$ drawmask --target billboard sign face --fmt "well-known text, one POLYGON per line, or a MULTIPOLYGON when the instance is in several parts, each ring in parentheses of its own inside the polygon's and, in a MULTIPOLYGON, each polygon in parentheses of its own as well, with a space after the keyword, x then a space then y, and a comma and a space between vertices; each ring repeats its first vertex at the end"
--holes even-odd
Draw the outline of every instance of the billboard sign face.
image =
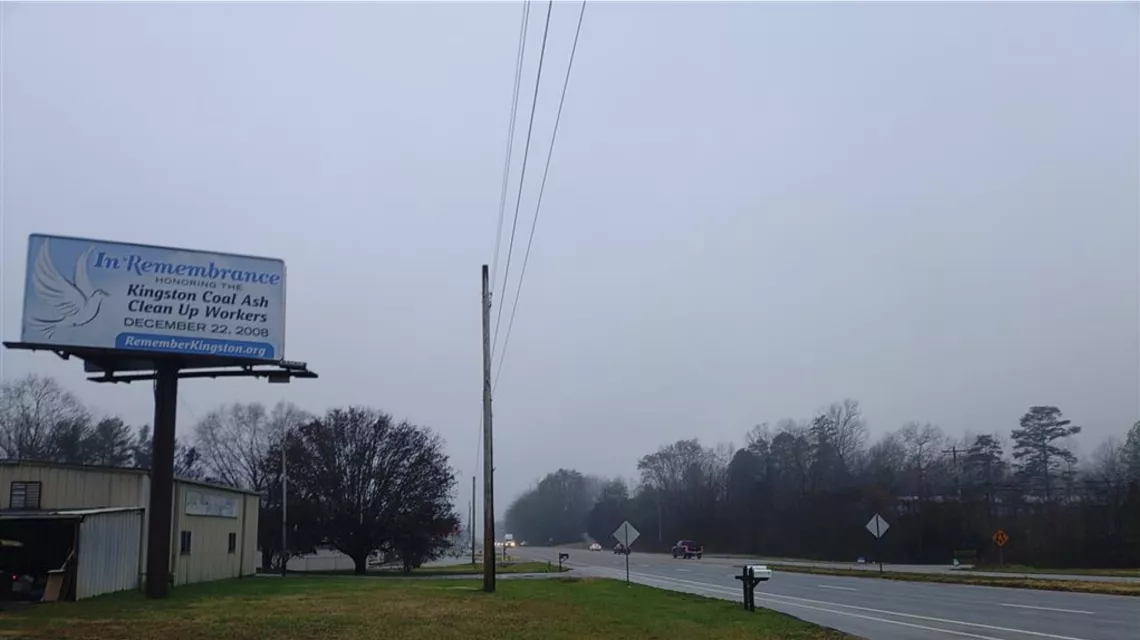
POLYGON ((21 341, 45 345, 252 360, 279 360, 283 358, 285 315, 285 266, 282 260, 34 234, 29 240, 21 341))
POLYGON ((238 500, 232 497, 209 492, 187 489, 185 493, 185 514, 192 515, 214 517, 237 518, 239 509, 238 500))

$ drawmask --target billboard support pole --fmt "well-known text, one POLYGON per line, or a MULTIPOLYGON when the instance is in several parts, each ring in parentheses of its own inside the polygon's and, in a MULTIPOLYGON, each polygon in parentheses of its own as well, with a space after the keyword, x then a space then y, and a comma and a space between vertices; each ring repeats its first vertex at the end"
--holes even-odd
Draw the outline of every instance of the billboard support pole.
POLYGON ((282 537, 281 546, 281 573, 282 577, 287 577, 287 565, 289 558, 287 542, 287 524, 288 520, 287 507, 287 486, 288 482, 287 477, 287 443, 288 429, 283 429, 281 445, 281 456, 282 472, 281 479, 282 501, 281 509, 282 511, 282 522, 281 533, 282 537))
POLYGON ((121 357, 106 350, 66 347, 42 344, 4 341, 0 344, 9 349, 36 351, 52 351, 64 359, 78 357, 88 364, 97 363, 102 371, 87 379, 92 382, 109 383, 154 382, 154 421, 149 478, 150 486, 147 511, 147 541, 145 595, 149 598, 161 599, 169 596, 172 558, 172 522, 174 498, 174 454, 178 380, 186 378, 267 378, 269 382, 289 382, 292 378, 313 379, 318 377, 304 362, 280 361, 270 368, 258 368, 262 363, 249 365, 234 361, 203 367, 197 362, 181 357, 157 357, 145 353, 152 370, 123 372, 114 368, 121 357), (241 367, 235 370, 225 367, 241 367))
POLYGON ((172 586, 173 547, 182 543, 173 541, 175 431, 179 378, 266 378, 269 383, 287 383, 296 378, 318 378, 305 362, 284 360, 285 263, 277 259, 71 237, 30 234, 20 341, 0 342, 7 349, 51 352, 63 359, 81 359, 89 381, 101 383, 154 382, 154 414, 146 518, 145 595, 155 600, 167 597, 172 586), (153 325, 134 317, 139 313, 167 317, 165 323, 153 325), (134 309, 135 303, 143 303, 146 309, 134 309))
POLYGON ((496 562, 493 499, 492 423, 490 322, 491 297, 489 285, 488 265, 482 265, 482 304, 483 358, 483 426, 484 464, 484 544, 483 591, 490 593, 495 591, 495 566, 496 562))
POLYGON ((147 598, 164 598, 168 596, 171 553, 171 530, 173 495, 173 475, 178 378, 178 365, 171 361, 158 361, 157 365, 154 390, 155 400, 154 425, 152 439, 151 472, 148 518, 146 593, 147 598))

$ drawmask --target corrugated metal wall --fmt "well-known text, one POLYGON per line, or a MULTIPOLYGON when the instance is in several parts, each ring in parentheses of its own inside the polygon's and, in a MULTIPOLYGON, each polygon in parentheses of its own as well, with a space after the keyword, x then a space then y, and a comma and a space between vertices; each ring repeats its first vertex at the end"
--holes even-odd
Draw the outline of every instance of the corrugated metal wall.
POLYGON ((86 515, 80 525, 76 593, 76 598, 81 599, 103 594, 139 588, 140 571, 138 550, 141 543, 144 511, 141 509, 86 515))
POLYGON ((252 575, 254 571, 251 550, 256 548, 258 512, 258 496, 182 482, 177 482, 175 493, 174 529, 172 533, 175 585, 179 585, 252 575), (187 513, 187 491, 216 498, 226 498, 236 502, 235 517, 187 513), (180 531, 189 531, 191 535, 191 549, 188 555, 180 554, 180 531), (229 534, 236 535, 234 552, 229 551, 229 534))
MULTIPOLYGON (((171 531, 171 569, 177 585, 250 575, 256 573, 260 496, 182 480, 176 480, 171 531), (237 505, 232 513, 225 515, 203 515, 200 502, 194 513, 187 513, 187 489, 196 492, 199 501, 205 496, 224 498, 223 502, 237 505), (186 530, 192 533, 192 549, 188 557, 179 554, 180 532, 186 530), (230 533, 236 534, 235 550, 231 553, 228 545, 230 533)), ((12 481, 42 482, 41 509, 57 509, 120 507, 146 507, 149 500, 149 479, 144 471, 67 467, 32 463, 0 464, 0 509, 8 508, 12 481)), ((137 586, 144 575, 146 560, 146 529, 140 524, 133 539, 133 552, 122 552, 133 557, 134 575, 132 585, 137 586)), ((93 558, 80 557, 80 561, 94 562, 93 558)), ((111 557, 117 562, 121 554, 117 552, 111 557)))
POLYGON ((0 465, 0 509, 8 509, 12 482, 42 482, 41 509, 101 508, 106 507, 134 507, 143 505, 143 482, 146 477, 145 472, 57 467, 24 463, 16 465, 0 465))

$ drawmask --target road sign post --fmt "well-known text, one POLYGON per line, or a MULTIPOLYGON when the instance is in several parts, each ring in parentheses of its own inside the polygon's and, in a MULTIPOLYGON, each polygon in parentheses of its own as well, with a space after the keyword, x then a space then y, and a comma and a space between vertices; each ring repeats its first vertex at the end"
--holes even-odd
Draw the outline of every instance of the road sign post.
POLYGON ((1003 549, 1005 545, 1009 540, 1009 537, 1003 529, 999 529, 993 534, 992 539, 998 547, 999 557, 999 566, 1004 565, 1003 549))
POLYGON ((890 526, 877 512, 868 522, 865 526, 869 532, 873 535, 875 539, 874 552, 875 558, 879 565, 880 573, 883 573, 883 566, 879 551, 879 539, 886 533, 890 526))
POLYGON ((623 545, 625 558, 626 578, 627 585, 630 585, 629 557, 631 546, 641 534, 627 520, 616 529, 612 535, 616 539, 623 545))

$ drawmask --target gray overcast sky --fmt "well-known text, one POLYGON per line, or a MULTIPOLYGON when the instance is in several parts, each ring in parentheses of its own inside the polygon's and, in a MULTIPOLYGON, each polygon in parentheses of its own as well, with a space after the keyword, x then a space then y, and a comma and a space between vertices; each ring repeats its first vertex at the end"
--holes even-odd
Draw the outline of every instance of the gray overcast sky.
MULTIPOLYGON (((821 404, 847 396, 861 400, 875 437, 911 419, 936 421, 949 432, 1009 430, 1030 404, 1056 404, 1087 431, 1082 452, 1140 418, 1140 52, 1137 4, 753 4, 596 2, 589 5, 515 330, 496 399, 498 509, 542 473, 561 466, 632 477, 637 457, 679 437, 738 443, 755 422, 807 416, 821 404)), ((193 380, 182 385, 179 434, 219 402, 290 399, 313 412, 348 403, 372 405, 439 430, 465 478, 475 465, 481 390, 479 265, 491 261, 521 4, 1 4, 0 334, 18 339, 27 234, 43 232, 282 257, 289 265, 287 358, 307 360, 323 377, 286 386, 193 380)), ((150 387, 84 384, 80 366, 40 354, 2 353, 2 375, 53 374, 92 406, 139 424, 151 420, 150 387)), ((544 159, 579 5, 555 5, 531 161, 544 159)), ((525 124, 546 5, 535 4, 519 122, 525 124)), ((515 250, 525 247, 542 163, 534 161, 525 190, 515 250)))

